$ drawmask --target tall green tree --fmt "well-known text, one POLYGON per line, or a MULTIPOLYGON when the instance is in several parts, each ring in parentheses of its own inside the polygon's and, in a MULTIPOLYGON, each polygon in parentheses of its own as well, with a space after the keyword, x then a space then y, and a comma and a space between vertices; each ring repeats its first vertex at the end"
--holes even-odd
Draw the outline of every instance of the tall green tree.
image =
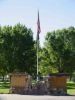
POLYGON ((6 75, 8 71, 7 68, 7 62, 5 58, 5 55, 3 51, 3 45, 2 47, 3 42, 2 33, 2 28, 0 26, 0 76, 2 76, 4 81, 4 76, 6 75))
MULTIPOLYGON (((52 71, 52 69, 57 70, 56 72, 58 71, 59 73, 64 72, 64 73, 67 72, 71 74, 75 69, 75 60, 74 62, 75 58, 75 45, 74 47, 75 43, 75 28, 73 27, 68 27, 70 28, 55 31, 51 32, 48 32, 46 36, 45 43, 45 50, 43 51, 45 55, 42 55, 44 59, 43 62, 40 60, 40 63, 42 63, 47 66, 45 66, 47 69, 49 65, 52 71), (48 63, 48 66, 47 65, 48 63)), ((42 68, 44 69, 44 67, 42 68)))
POLYGON ((8 64, 7 68, 9 73, 14 71, 25 72, 29 73, 30 74, 35 74, 36 72, 36 59, 35 46, 34 48, 35 41, 33 39, 33 32, 25 26, 21 24, 18 24, 12 27, 13 26, 4 26, 2 29, 2 41, 3 39, 2 48, 3 52, 5 55, 5 59, 7 62, 7 66, 8 64))

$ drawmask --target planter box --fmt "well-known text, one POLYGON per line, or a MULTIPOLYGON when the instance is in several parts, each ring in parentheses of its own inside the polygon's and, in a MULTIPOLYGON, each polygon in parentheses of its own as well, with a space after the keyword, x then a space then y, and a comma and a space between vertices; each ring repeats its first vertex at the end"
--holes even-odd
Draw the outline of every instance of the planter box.
POLYGON ((14 73, 12 74, 11 75, 11 93, 23 93, 27 91, 31 88, 31 77, 29 75, 22 73, 14 73))
POLYGON ((60 73, 62 74, 50 74, 48 80, 48 88, 50 92, 54 92, 53 91, 56 93, 61 92, 59 93, 66 94, 67 92, 66 84, 67 80, 67 74, 66 74, 60 73))

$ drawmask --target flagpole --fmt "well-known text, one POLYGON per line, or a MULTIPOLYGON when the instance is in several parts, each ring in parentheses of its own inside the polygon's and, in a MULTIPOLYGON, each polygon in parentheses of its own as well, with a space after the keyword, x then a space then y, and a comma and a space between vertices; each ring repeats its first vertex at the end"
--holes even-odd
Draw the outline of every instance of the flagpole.
POLYGON ((37 28, 37 81, 39 81, 39 52, 38 54, 39 50, 39 35, 41 31, 40 26, 40 21, 39 16, 39 12, 38 10, 38 15, 37 28))
POLYGON ((39 55, 38 57, 39 45, 39 40, 37 38, 37 82, 39 80, 38 73, 38 65, 39 67, 38 63, 39 63, 38 59, 39 55))

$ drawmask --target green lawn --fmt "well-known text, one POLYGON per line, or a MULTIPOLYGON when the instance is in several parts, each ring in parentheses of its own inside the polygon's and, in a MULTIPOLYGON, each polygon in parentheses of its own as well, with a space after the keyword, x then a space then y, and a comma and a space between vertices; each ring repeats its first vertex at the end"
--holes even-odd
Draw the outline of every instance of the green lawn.
POLYGON ((10 83, 8 82, 0 82, 0 93, 4 93, 5 94, 9 93, 10 83))
POLYGON ((70 95, 75 95, 75 82, 67 82, 67 93, 70 95))
POLYGON ((3 89, 0 89, 0 93, 3 94, 8 94, 9 93, 9 89, 5 89, 7 88, 3 89))

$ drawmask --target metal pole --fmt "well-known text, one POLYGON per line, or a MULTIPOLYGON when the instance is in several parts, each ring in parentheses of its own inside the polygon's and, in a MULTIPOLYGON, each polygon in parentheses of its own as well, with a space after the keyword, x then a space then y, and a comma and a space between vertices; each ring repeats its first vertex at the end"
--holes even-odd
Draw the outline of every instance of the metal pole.
POLYGON ((39 40, 37 38, 37 82, 39 80, 38 73, 38 56, 39 44, 39 40))

